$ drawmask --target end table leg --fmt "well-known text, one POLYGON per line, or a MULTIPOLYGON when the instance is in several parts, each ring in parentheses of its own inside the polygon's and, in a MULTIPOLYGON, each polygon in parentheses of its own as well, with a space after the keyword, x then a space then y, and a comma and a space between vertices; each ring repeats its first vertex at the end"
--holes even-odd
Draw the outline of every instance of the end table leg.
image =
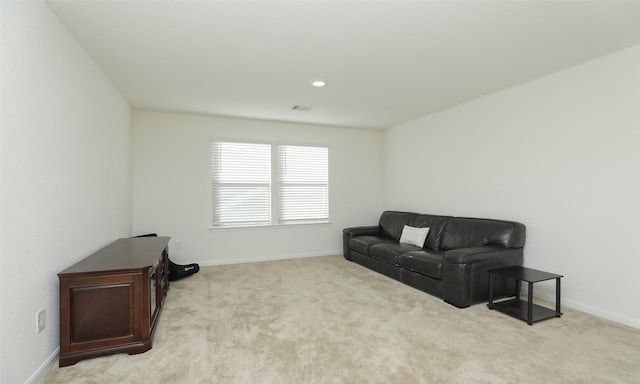
POLYGON ((533 299, 533 283, 529 281, 528 286, 528 301, 527 305, 528 305, 527 317, 527 321, 528 325, 532 325, 533 299))
POLYGON ((561 315, 561 298, 560 300, 561 284, 559 276, 556 280, 556 317, 560 317, 561 315))
POLYGON ((493 309, 493 290, 492 277, 493 275, 490 271, 489 274, 489 298, 488 307, 489 309, 493 309))

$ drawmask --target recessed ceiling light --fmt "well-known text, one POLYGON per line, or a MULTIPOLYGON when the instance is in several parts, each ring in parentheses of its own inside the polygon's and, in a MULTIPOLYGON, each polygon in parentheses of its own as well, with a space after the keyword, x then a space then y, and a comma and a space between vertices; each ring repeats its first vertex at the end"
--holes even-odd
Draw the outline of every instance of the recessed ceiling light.
POLYGON ((311 84, 316 87, 322 87, 326 85, 326 82, 324 80, 318 79, 313 81, 312 80, 311 84))

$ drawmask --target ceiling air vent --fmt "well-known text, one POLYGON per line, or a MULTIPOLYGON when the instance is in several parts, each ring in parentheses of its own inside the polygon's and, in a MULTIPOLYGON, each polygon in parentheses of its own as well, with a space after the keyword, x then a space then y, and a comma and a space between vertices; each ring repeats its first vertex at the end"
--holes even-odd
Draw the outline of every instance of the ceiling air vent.
POLYGON ((291 109, 293 110, 300 111, 308 111, 312 109, 312 107, 311 106, 299 105, 293 105, 291 109))

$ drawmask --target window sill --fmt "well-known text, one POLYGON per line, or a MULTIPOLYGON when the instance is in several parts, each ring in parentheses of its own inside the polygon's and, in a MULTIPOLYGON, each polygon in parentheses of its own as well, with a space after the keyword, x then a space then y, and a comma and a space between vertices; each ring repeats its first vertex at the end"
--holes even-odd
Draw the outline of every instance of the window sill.
POLYGON ((254 230, 261 230, 283 228, 311 227, 314 226, 324 226, 332 224, 330 221, 314 221, 312 222, 300 222, 296 223, 276 224, 249 225, 224 226, 210 227, 209 231, 213 232, 222 231, 231 231, 254 230))

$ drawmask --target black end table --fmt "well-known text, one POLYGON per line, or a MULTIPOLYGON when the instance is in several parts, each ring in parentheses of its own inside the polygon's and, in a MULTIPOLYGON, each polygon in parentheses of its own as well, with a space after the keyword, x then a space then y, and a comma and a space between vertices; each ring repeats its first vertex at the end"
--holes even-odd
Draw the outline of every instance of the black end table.
POLYGON ((560 290, 561 285, 560 280, 563 276, 555 274, 519 266, 512 266, 489 270, 489 300, 488 307, 516 318, 525 321, 530 325, 536 322, 554 317, 561 317, 562 313, 561 311, 560 290), (556 306, 555 311, 539 305, 533 304, 533 283, 556 279, 556 306), (493 302, 493 283, 494 275, 496 275, 516 280, 516 287, 515 298, 505 300, 498 302, 493 302), (528 300, 526 301, 520 299, 521 280, 528 283, 528 300))

